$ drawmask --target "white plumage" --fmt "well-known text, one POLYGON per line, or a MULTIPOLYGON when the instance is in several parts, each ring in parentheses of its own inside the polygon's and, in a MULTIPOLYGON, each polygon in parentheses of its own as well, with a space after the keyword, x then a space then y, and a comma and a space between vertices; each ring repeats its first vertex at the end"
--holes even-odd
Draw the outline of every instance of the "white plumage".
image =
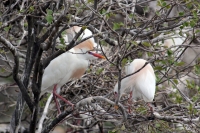
MULTIPOLYGON (((94 43, 94 38, 90 38, 71 49, 71 50, 64 53, 59 56, 51 61, 50 63, 45 69, 43 74, 41 92, 41 96, 44 92, 48 91, 52 91, 52 86, 57 87, 56 92, 53 92, 55 98, 55 95, 60 98, 62 99, 62 97, 56 95, 60 93, 60 88, 68 81, 80 78, 85 72, 89 65, 89 60, 91 60, 99 58, 105 58, 105 57, 92 51, 96 45, 95 41, 94 43)), ((67 30, 67 33, 64 38, 66 42, 70 40, 74 38, 70 38, 72 33, 75 37, 76 32, 77 32, 82 28, 77 26, 71 28, 67 30), (68 39, 65 38, 69 37, 68 38, 68 39)), ((81 36, 84 34, 84 36, 90 36, 92 33, 87 28, 86 31, 81 36)))
MULTIPOLYGON (((131 92, 132 94, 132 98, 136 100, 137 99, 139 98, 144 100, 146 102, 152 102, 154 98, 155 92, 156 79, 155 76, 154 71, 151 65, 149 64, 148 64, 143 68, 142 68, 146 62, 146 60, 142 59, 135 59, 131 64, 125 67, 125 69, 126 75, 131 74, 141 69, 140 71, 126 78, 121 81, 121 86, 119 99, 121 97, 123 93, 131 92)), ((115 95, 118 95, 118 82, 115 86, 114 91, 115 95)))
POLYGON ((45 90, 53 85, 57 84, 58 92, 56 93, 60 93, 59 92, 60 87, 70 80, 76 79, 83 75, 89 64, 89 61, 85 59, 81 58, 77 58, 77 55, 69 52, 65 52, 56 58, 51 61, 44 71, 43 77, 42 80, 42 86, 41 91, 48 91, 50 90, 45 90), (73 75, 74 72, 80 72, 76 74, 78 75, 73 75))

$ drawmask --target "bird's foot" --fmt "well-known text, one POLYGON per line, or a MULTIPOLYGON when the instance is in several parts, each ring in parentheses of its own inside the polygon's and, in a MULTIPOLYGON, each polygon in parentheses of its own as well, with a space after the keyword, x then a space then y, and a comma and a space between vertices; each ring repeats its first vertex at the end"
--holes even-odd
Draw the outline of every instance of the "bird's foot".
MULTIPOLYGON (((72 110, 74 110, 75 105, 61 96, 54 92, 53 91, 54 98, 55 96, 54 100, 55 98, 55 102, 56 101, 58 100, 56 98, 58 98, 60 99, 72 107, 72 110)), ((59 108, 58 102, 56 102, 56 103, 57 108, 59 113, 61 113, 61 112, 59 108)))
POLYGON ((147 120, 154 120, 155 118, 154 113, 153 115, 154 110, 152 106, 151 104, 150 106, 150 103, 147 104, 149 108, 149 113, 147 118, 149 119, 147 120))
POLYGON ((155 118, 155 117, 152 111, 150 111, 147 116, 147 119, 150 120, 154 120, 155 118))
POLYGON ((58 113, 58 115, 61 114, 60 106, 58 101, 56 95, 53 94, 53 96, 56 106, 58 113))

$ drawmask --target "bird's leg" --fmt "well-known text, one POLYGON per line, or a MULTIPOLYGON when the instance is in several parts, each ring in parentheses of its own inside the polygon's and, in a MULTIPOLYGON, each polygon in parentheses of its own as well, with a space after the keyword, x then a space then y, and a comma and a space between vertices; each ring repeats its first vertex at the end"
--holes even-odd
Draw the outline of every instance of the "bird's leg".
POLYGON ((153 108, 150 104, 149 102, 148 104, 147 104, 150 109, 151 112, 153 112, 153 108))
POLYGON ((53 97, 56 104, 56 107, 58 111, 58 114, 61 114, 60 106, 58 101, 57 100, 56 96, 54 95, 53 97))
POLYGON ((56 104, 56 107, 58 111, 58 114, 61 114, 60 107, 57 99, 55 93, 57 88, 57 84, 55 85, 54 86, 53 93, 53 97, 56 104))
POLYGON ((154 119, 153 108, 151 104, 149 103, 147 103, 147 105, 149 108, 150 112, 150 116, 147 118, 151 120, 154 119))
POLYGON ((130 97, 129 97, 128 101, 131 105, 132 101, 132 90, 130 93, 130 97))
POLYGON ((78 113, 73 115, 75 116, 73 117, 76 117, 74 123, 75 124, 79 126, 80 126, 81 123, 80 114, 78 113), (77 117, 77 121, 76 119, 77 117))
POLYGON ((72 106, 72 109, 74 109, 74 104, 72 104, 72 103, 68 101, 64 98, 56 93, 56 88, 57 90, 56 86, 58 85, 55 85, 53 91, 54 96, 55 96, 62 100, 66 103, 72 106))
POLYGON ((129 113, 131 113, 131 107, 130 107, 132 103, 132 90, 130 93, 130 98, 129 96, 128 102, 130 105, 128 107, 129 113))

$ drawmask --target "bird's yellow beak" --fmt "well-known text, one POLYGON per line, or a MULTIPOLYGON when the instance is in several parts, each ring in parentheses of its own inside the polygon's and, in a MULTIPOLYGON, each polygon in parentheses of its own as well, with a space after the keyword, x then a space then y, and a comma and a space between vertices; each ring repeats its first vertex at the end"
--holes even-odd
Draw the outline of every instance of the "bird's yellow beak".
POLYGON ((89 51, 88 53, 96 57, 103 59, 105 59, 105 56, 101 55, 97 53, 94 53, 89 51))

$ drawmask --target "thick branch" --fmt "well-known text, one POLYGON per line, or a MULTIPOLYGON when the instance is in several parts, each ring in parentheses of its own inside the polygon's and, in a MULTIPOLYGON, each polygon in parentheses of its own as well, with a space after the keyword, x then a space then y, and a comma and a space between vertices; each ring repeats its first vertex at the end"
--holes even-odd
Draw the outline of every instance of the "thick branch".
POLYGON ((172 121, 170 122, 179 120, 185 123, 198 122, 200 121, 199 117, 195 118, 191 119, 193 118, 188 118, 177 116, 168 116, 164 115, 166 116, 161 116, 159 113, 155 112, 154 111, 154 116, 158 119, 164 120, 167 121, 172 121))
POLYGON ((58 116, 48 125, 43 129, 42 133, 49 133, 52 128, 56 126, 54 125, 56 125, 60 122, 68 115, 72 113, 72 111, 66 111, 64 112, 58 116))
POLYGON ((18 52, 16 48, 7 40, 2 36, 0 36, 0 42, 2 42, 5 46, 9 48, 14 57, 14 61, 15 63, 13 71, 13 77, 16 82, 17 83, 22 94, 26 102, 29 107, 30 110, 33 111, 33 103, 28 94, 26 90, 26 88, 20 79, 18 74, 19 68, 19 63, 18 52))

